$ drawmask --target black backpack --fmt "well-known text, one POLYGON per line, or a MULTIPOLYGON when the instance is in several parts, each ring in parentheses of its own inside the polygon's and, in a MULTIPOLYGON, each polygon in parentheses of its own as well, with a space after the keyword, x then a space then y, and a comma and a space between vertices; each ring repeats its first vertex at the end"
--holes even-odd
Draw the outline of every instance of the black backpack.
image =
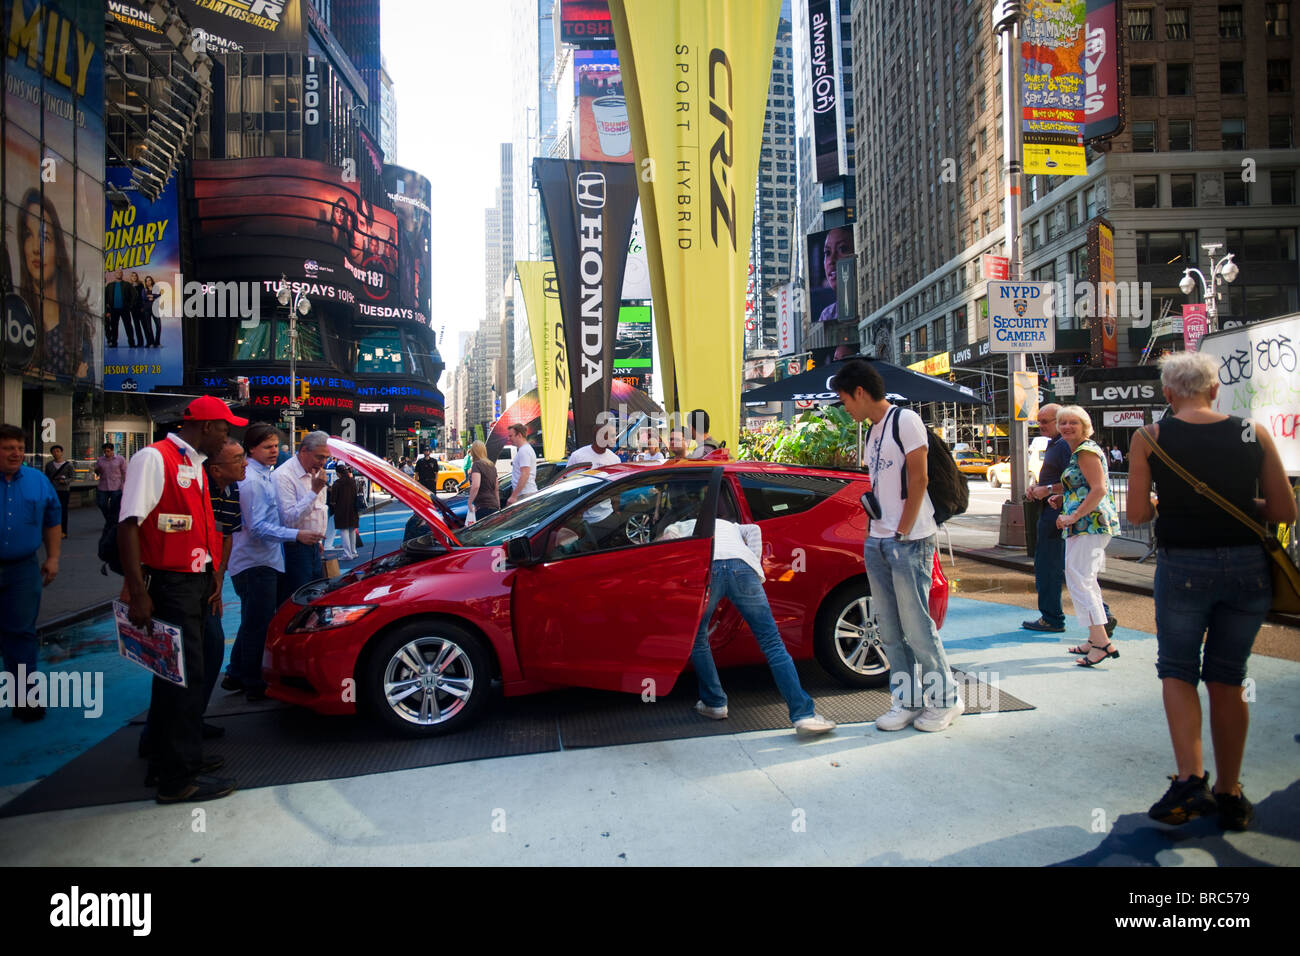
MULTIPOLYGON (((937 526, 941 525, 951 517, 965 513, 969 504, 969 490, 966 476, 958 470, 950 448, 944 440, 930 428, 926 428, 928 443, 927 467, 928 477, 927 493, 934 509, 934 518, 937 526)), ((900 478, 902 499, 906 500, 908 484, 906 461, 904 457, 900 478)), ((899 430, 899 414, 893 416, 892 437, 899 448, 903 451, 899 430)))

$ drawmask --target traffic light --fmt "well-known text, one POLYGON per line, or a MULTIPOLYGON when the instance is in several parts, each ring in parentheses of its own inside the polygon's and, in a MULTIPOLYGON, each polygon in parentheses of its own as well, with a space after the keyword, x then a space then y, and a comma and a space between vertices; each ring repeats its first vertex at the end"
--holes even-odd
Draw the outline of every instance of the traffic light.
POLYGON ((305 379, 301 381, 301 403, 305 405, 309 399, 310 391, 310 385, 305 379))
POLYGON ((418 433, 421 427, 421 421, 416 419, 413 423, 413 429, 418 433))

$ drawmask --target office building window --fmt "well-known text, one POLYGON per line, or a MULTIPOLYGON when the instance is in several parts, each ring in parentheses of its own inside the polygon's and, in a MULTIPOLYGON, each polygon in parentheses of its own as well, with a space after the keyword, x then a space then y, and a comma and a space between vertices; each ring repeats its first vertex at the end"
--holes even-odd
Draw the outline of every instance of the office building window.
POLYGON ((1230 171, 1224 176, 1224 201, 1226 206, 1249 206, 1249 183, 1245 182, 1240 176, 1230 171))
POLYGON ((1296 262, 1296 231, 1292 229, 1246 229, 1244 230, 1228 230, 1225 235, 1226 251, 1235 253, 1236 261, 1255 263, 1278 262, 1296 262))
POLYGON ((1295 180, 1295 175, 1293 171, 1272 170, 1270 174, 1271 196, 1271 205, 1296 205, 1295 180))
POLYGON ((1140 209, 1159 208, 1159 176, 1151 176, 1135 176, 1133 182, 1134 206, 1140 209))
POLYGON ((943 317, 933 320, 931 327, 931 336, 933 347, 937 352, 947 348, 946 339, 946 323, 943 317))
POLYGON ((1183 7, 1167 9, 1165 13, 1166 35, 1167 40, 1185 40, 1190 38, 1189 15, 1189 8, 1183 7))
POLYGON ((1171 187, 1171 207, 1195 207, 1195 198, 1196 178, 1194 174, 1175 174, 1170 177, 1171 187))
MULTIPOLYGON (((1180 263, 1192 263, 1195 259, 1196 231, 1161 231, 1143 232, 1136 232, 1136 265, 1162 265, 1180 263)), ((1229 250, 1233 248, 1229 243, 1229 250)))
POLYGON ((1243 35, 1243 23, 1242 4, 1234 5, 1219 5, 1219 36, 1223 39, 1240 39, 1243 35))
POLYGON ((1193 148, 1192 141, 1192 134, 1193 126, 1191 120, 1181 120, 1169 119, 1168 124, 1168 150, 1173 151, 1189 151, 1193 148))
POLYGON ((967 307, 963 305, 953 312, 954 344, 958 346, 966 344, 968 340, 967 336, 968 330, 967 307))
POLYGON ((1191 80, 1191 71, 1192 67, 1190 63, 1171 63, 1166 66, 1166 86, 1168 95, 1175 96, 1191 95, 1192 91, 1191 80))
POLYGON ((901 337, 899 346, 900 354, 904 355, 908 355, 912 352, 911 343, 911 338, 910 333, 901 337))
POLYGON ((1072 229, 1080 225, 1081 221, 1079 209, 1080 207, 1080 196, 1076 194, 1068 199, 1066 201, 1068 224, 1068 228, 1072 229))
POLYGON ((1129 9, 1127 20, 1129 40, 1137 42, 1153 40, 1154 36, 1152 21, 1152 7, 1141 7, 1129 9))
POLYGON ((1135 64, 1130 67, 1130 96, 1156 96, 1155 79, 1155 67, 1151 64, 1135 64))
POLYGON ((1245 118, 1225 118, 1221 122, 1221 148, 1225 150, 1245 150, 1245 118))
POLYGON ((1039 282, 1054 282, 1056 278, 1056 273, 1055 262, 1050 262, 1031 271, 1031 277, 1032 281, 1039 282))
POLYGON ((1222 94, 1245 94, 1243 65, 1241 61, 1221 61, 1220 66, 1220 85, 1222 94))
POLYGON ((1289 3, 1283 2, 1265 4, 1265 28, 1266 36, 1283 38, 1289 37, 1289 3))
POLYGON ((1086 219, 1090 220, 1097 215, 1096 192, 1096 188, 1087 188, 1084 193, 1086 219))
POLYGON ((916 341, 916 348, 919 353, 927 353, 929 350, 928 331, 927 326, 922 325, 915 331, 916 341))
POLYGON ((1069 258, 1070 268, 1077 281, 1082 281, 1086 279, 1088 275, 1088 269, 1087 246, 1080 246, 1071 252, 1069 258))
POLYGON ((1268 148, 1273 149, 1284 149, 1293 147, 1293 129, 1292 118, 1290 114, 1270 116, 1268 120, 1268 148))
POLYGON ((1290 59, 1269 59, 1267 63, 1267 92, 1272 93, 1287 93, 1292 92, 1290 63, 1290 59))
POLYGON ((1132 126, 1132 152, 1156 152, 1156 121, 1133 121, 1132 126))

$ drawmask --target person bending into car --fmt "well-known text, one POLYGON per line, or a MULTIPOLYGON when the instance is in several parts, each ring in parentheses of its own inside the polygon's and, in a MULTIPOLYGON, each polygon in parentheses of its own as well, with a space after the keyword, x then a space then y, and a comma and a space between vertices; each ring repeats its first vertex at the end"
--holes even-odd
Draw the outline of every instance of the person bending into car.
POLYGON ((870 514, 863 555, 882 643, 890 664, 891 710, 875 721, 878 731, 897 731, 913 724, 917 730, 932 732, 944 730, 965 710, 936 626, 928 608, 937 535, 934 508, 928 493, 928 439, 926 427, 917 413, 896 407, 886 400, 884 383, 878 371, 864 360, 851 360, 829 382, 853 420, 873 422, 865 450, 877 514, 870 514), (894 415, 897 419, 899 442, 894 441, 894 415))
MULTIPOLYGON (((727 597, 749 626, 766 658, 778 689, 787 703, 790 718, 798 735, 815 735, 827 733, 836 727, 835 722, 815 712, 814 700, 803 690, 793 662, 780 636, 763 588, 764 576, 761 563, 762 543, 761 529, 755 524, 739 524, 729 502, 721 498, 715 528, 708 601, 697 632, 691 658, 698 678, 700 697, 695 706, 697 712, 710 719, 720 720, 728 718, 727 698, 720 681, 709 643, 709 623, 721 598, 727 597)), ((669 524, 659 540, 688 536, 694 532, 695 518, 669 524)))

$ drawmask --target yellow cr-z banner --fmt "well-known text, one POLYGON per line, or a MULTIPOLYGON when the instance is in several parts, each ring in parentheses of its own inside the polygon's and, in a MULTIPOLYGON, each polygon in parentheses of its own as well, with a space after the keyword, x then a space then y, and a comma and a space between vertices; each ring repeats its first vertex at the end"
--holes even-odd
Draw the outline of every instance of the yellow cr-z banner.
POLYGON ((753 225, 754 191, 781 0, 609 0, 629 116, 655 308, 666 407, 672 412, 704 408, 711 418, 710 433, 735 453, 738 442, 747 267, 753 225))
POLYGON ((555 462, 565 458, 568 411, 570 393, 563 321, 554 266, 550 261, 517 261, 516 266, 528 323, 537 378, 544 458, 555 462))

